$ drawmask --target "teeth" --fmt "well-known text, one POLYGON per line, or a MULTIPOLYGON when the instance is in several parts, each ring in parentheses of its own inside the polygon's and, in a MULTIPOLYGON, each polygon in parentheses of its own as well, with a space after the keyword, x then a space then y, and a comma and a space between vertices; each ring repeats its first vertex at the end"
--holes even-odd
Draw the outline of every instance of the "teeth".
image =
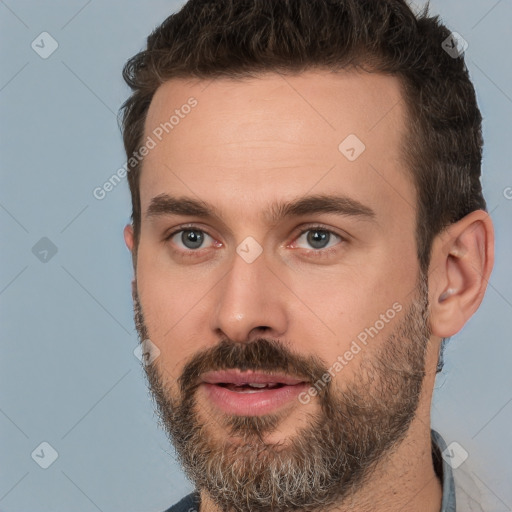
POLYGON ((228 383, 226 384, 220 384, 223 386, 233 391, 254 393, 260 390, 267 389, 273 389, 282 386, 278 383, 244 383, 239 385, 228 383), (254 389, 254 391, 250 390, 247 390, 247 387, 254 389))
POLYGON ((247 385, 252 387, 261 389, 263 388, 267 388, 271 389, 277 387, 281 386, 280 385, 279 383, 248 383, 247 385))

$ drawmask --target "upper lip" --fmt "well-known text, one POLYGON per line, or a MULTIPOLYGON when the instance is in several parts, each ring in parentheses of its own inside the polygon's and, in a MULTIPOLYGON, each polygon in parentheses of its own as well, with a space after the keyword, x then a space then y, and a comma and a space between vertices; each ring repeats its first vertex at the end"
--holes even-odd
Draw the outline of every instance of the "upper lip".
POLYGON ((202 376, 202 381, 206 383, 215 384, 230 384, 241 385, 250 383, 265 384, 271 384, 276 383, 288 385, 295 385, 306 381, 303 379, 281 374, 272 374, 260 372, 246 371, 243 372, 239 370, 235 369, 233 370, 213 371, 204 373, 202 376))

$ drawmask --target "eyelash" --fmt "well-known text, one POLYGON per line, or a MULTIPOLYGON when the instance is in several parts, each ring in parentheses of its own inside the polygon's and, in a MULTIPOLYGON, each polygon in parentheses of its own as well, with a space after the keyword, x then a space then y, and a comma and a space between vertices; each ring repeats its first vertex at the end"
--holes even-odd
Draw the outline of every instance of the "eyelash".
MULTIPOLYGON (((301 237, 304 234, 310 231, 319 231, 331 234, 340 239, 340 242, 347 242, 346 238, 322 225, 313 225, 303 229, 294 237, 294 241, 301 237)), ((184 231, 197 231, 205 234, 213 238, 215 238, 205 230, 193 225, 182 225, 164 237, 164 242, 168 242, 175 235, 184 231)), ((336 251, 336 247, 332 247, 325 249, 313 249, 306 250, 308 255, 313 252, 316 257, 324 257, 329 255, 336 251)), ((184 257, 196 257, 201 256, 201 249, 193 250, 185 250, 187 251, 172 248, 173 251, 184 257)))

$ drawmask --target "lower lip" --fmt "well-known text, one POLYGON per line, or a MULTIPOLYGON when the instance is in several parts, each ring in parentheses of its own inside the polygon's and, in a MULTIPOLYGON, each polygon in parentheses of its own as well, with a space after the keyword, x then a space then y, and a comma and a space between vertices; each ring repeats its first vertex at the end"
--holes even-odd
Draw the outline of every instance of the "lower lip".
POLYGON ((219 409, 226 413, 231 414, 249 416, 261 415, 270 413, 290 402, 298 399, 299 394, 307 389, 307 384, 286 385, 279 388, 265 390, 253 392, 242 392, 232 391, 224 387, 214 384, 204 383, 200 386, 204 387, 208 397, 219 409))

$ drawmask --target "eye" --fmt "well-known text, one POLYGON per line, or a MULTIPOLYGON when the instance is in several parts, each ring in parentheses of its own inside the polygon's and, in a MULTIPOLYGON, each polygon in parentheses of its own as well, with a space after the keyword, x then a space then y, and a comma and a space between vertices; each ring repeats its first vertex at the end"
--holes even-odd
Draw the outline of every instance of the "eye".
POLYGON ((334 243, 329 246, 330 242, 340 241, 343 241, 343 238, 335 233, 321 226, 316 226, 309 228, 302 231, 294 243, 294 245, 298 244, 301 240, 306 242, 312 248, 318 250, 327 249, 335 245, 334 243))
POLYGON ((193 251, 201 248, 207 238, 211 239, 213 241, 212 237, 202 230, 194 228, 188 228, 175 231, 168 236, 165 240, 169 240, 179 248, 186 251, 193 251))

